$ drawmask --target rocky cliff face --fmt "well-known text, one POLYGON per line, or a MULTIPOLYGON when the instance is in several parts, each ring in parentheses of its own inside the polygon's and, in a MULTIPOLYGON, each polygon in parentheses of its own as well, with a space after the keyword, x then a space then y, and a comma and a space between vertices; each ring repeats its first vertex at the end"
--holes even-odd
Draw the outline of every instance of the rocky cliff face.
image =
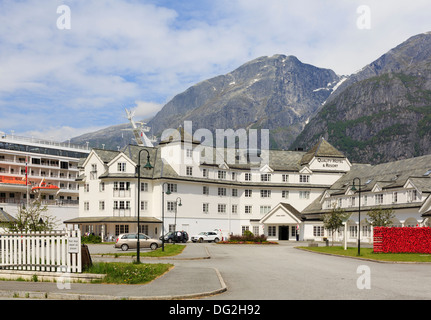
POLYGON ((307 121, 328 97, 334 85, 338 84, 339 78, 332 70, 318 68, 301 62, 294 56, 275 55, 271 57, 262 57, 249 62, 230 73, 201 82, 173 98, 149 123, 155 134, 160 135, 166 128, 177 128, 186 121, 193 121, 193 129, 206 128, 213 132, 217 129, 261 128, 270 130, 271 147, 282 148, 287 148, 302 130, 307 121))
MULTIPOLYGON (((156 135, 168 128, 177 128, 187 120, 193 121, 193 129, 206 128, 211 130, 220 129, 258 128, 270 129, 270 148, 310 148, 322 136, 354 162, 377 163, 407 158, 431 153, 431 32, 412 37, 353 75, 341 78, 332 71, 305 64, 293 56, 277 55, 259 58, 247 63, 230 73, 201 82, 174 97, 149 123, 156 135)), ((72 139, 72 143, 89 140, 91 146, 100 147, 103 142, 106 148, 114 149, 133 142, 131 132, 122 130, 130 125, 126 124, 72 139)))
POLYGON ((412 37, 406 41, 347 79, 328 99, 317 115, 312 119, 290 148, 300 147, 307 148, 314 144, 320 136, 324 137, 336 147, 347 155, 351 161, 378 163, 407 158, 431 153, 431 34, 427 33, 412 37))

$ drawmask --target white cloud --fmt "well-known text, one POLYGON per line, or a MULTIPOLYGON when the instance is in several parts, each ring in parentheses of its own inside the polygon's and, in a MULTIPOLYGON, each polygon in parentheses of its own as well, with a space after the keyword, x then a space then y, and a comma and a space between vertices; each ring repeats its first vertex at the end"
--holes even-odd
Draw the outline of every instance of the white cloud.
POLYGON ((219 0, 215 1, 193 0, 166 3, 164 7, 157 1, 80 0, 68 1, 48 0, 42 1, 0 1, 0 130, 18 130, 17 126, 46 133, 45 128, 58 128, 57 135, 65 131, 60 128, 93 128, 124 122, 124 107, 134 106, 137 117, 150 116, 172 97, 199 81, 231 71, 247 61, 262 55, 285 54, 295 55, 303 62, 334 69, 339 74, 349 74, 361 68, 414 34, 431 30, 429 15, 431 5, 428 0, 415 0, 413 5, 406 6, 404 1, 381 0, 369 2, 372 22, 370 30, 357 30, 357 7, 364 4, 362 0, 307 0, 219 0), (59 30, 56 24, 58 16, 57 7, 61 4, 69 5, 71 10, 71 30, 59 30))
POLYGON ((132 109, 134 110, 136 119, 141 120, 154 116, 156 113, 162 109, 163 105, 158 103, 152 102, 136 101, 136 106, 132 109))
POLYGON ((75 128, 68 126, 61 127, 54 127, 46 128, 42 130, 33 130, 18 132, 15 134, 26 137, 31 137, 46 140, 57 142, 61 142, 66 141, 74 137, 76 137, 86 133, 97 131, 104 128, 104 126, 98 127, 75 128))

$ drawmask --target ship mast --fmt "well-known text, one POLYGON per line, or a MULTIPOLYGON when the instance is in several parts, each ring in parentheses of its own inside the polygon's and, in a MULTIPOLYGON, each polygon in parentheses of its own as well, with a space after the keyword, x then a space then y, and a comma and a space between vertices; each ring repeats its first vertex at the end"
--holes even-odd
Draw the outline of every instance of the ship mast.
POLYGON ((139 146, 152 147, 154 147, 152 143, 149 138, 144 133, 149 131, 149 128, 143 125, 143 123, 141 127, 138 127, 133 119, 134 115, 134 111, 133 110, 129 111, 126 107, 125 109, 127 116, 128 119, 131 123, 133 128, 132 130, 136 141, 139 146))

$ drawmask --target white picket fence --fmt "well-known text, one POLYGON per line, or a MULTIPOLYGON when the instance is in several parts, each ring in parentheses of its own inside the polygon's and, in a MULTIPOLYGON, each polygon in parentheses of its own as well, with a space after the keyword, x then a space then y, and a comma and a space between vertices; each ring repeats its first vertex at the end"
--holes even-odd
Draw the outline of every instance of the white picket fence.
POLYGON ((82 273, 81 252, 81 235, 80 230, 70 230, 66 229, 61 231, 18 233, 4 233, 0 234, 0 248, 1 252, 0 269, 57 272, 78 273, 82 273))

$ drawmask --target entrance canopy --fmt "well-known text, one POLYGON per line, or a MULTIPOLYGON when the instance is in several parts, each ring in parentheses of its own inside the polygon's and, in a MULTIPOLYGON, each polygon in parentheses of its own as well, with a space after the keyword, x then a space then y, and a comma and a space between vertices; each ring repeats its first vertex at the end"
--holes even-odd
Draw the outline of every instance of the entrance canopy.
POLYGON ((287 225, 298 224, 302 223, 302 214, 291 205, 287 203, 280 203, 275 207, 263 217, 259 222, 266 225, 287 225))

